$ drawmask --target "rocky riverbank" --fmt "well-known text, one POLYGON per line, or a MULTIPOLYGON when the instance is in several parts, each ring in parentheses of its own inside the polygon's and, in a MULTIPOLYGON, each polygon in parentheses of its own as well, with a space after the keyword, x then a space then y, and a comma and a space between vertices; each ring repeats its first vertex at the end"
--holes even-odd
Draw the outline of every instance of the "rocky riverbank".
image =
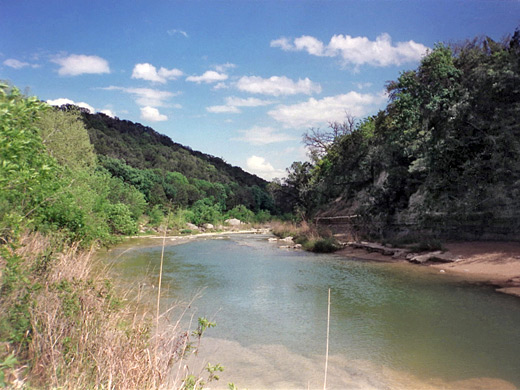
POLYGON ((444 250, 440 251, 413 253, 410 249, 402 248, 393 248, 378 244, 365 242, 357 243, 348 243, 343 250, 336 252, 343 256, 375 261, 398 262, 409 262, 435 268, 441 273, 460 276, 467 280, 472 282, 488 284, 494 286, 498 292, 510 294, 520 297, 520 242, 500 242, 486 241, 484 242, 456 242, 444 244, 444 250))

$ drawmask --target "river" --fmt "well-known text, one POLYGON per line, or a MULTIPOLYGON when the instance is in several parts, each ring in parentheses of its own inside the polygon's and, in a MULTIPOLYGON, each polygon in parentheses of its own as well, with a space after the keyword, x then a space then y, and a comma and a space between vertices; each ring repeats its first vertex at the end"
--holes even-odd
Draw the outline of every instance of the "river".
MULTIPOLYGON (((191 306, 190 313, 196 316, 206 316, 218 324, 203 337, 200 359, 226 366, 219 383, 212 383, 209 388, 227 388, 227 382, 233 382, 241 389, 323 388, 327 323, 327 294, 331 288, 330 341, 327 389, 434 389, 438 388, 491 389, 512 389, 520 387, 520 299, 497 293, 488 287, 472 285, 436 271, 400 264, 359 261, 333 255, 321 255, 279 248, 264 235, 237 234, 215 239, 198 239, 182 245, 166 245, 165 252, 162 304, 165 309, 174 303, 188 302, 196 295, 200 295, 191 306)), ((104 255, 121 282, 132 285, 145 282, 151 289, 157 282, 162 240, 150 241, 129 241, 104 255)))

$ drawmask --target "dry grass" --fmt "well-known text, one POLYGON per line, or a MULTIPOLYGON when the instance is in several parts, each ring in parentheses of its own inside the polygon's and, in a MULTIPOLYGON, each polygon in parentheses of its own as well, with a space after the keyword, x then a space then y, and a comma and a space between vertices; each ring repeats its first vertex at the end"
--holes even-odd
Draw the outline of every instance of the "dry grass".
MULTIPOLYGON (((123 303, 111 286, 106 269, 100 264, 95 264, 91 251, 80 251, 77 246, 67 247, 59 253, 53 254, 49 238, 34 234, 24 237, 16 253, 22 261, 21 266, 31 270, 29 284, 38 288, 30 289, 30 303, 27 307, 30 324, 30 330, 26 336, 27 344, 24 348, 14 346, 19 362, 27 367, 22 380, 17 382, 38 388, 83 389, 144 389, 181 388, 184 380, 189 374, 182 360, 191 350, 190 331, 180 331, 180 319, 170 323, 170 310, 161 315, 156 329, 154 314, 137 308, 140 302, 123 303)), ((20 299, 20 294, 14 291, 8 299, 1 299, 0 310, 5 312, 20 299)), ((14 369, 9 372, 11 384, 15 385, 14 373, 21 374, 14 369)), ((141 296, 141 291, 127 295, 141 296)), ((6 267, 4 261, 0 268, 6 267)))
POLYGON ((277 236, 283 238, 292 237, 296 243, 302 244, 304 249, 315 252, 332 252, 340 248, 340 247, 332 233, 329 229, 310 224, 305 221, 303 221, 297 225, 290 222, 274 222, 272 225, 272 232, 277 236))

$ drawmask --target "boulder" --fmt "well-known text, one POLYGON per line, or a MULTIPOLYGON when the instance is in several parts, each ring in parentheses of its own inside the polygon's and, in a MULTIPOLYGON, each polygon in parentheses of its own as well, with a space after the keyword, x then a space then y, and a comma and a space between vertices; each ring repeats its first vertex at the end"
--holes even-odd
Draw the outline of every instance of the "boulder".
POLYGON ((187 223, 186 226, 187 229, 194 230, 198 231, 199 229, 199 227, 191 223, 187 223))
POLYGON ((238 226, 242 224, 243 223, 239 220, 235 218, 230 218, 232 219, 228 219, 224 222, 231 226, 238 226))
POLYGON ((428 262, 434 262, 447 263, 456 261, 456 259, 453 255, 448 252, 445 253, 441 251, 436 251, 434 252, 430 252, 425 254, 409 256, 408 261, 414 263, 418 264, 422 264, 428 262))
POLYGON ((293 238, 292 236, 289 236, 283 239, 278 240, 280 241, 290 243, 294 243, 293 238))
POLYGON ((203 228, 207 230, 211 230, 214 229, 214 225, 209 223, 207 223, 203 225, 203 228))

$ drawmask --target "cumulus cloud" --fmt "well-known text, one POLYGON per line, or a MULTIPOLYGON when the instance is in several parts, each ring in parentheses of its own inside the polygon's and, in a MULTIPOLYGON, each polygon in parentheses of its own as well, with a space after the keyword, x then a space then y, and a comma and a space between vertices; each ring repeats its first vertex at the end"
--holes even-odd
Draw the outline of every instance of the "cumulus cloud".
POLYGON ((21 69, 25 67, 29 67, 36 68, 40 66, 36 64, 31 64, 27 62, 20 61, 16 59, 8 59, 4 61, 3 64, 9 67, 16 69, 21 69))
POLYGON ((165 115, 161 114, 157 108, 147 106, 140 108, 141 112, 141 118, 144 120, 155 122, 161 121, 165 121, 169 118, 165 115))
POLYGON ((333 57, 340 57, 343 61, 345 65, 351 64, 356 66, 369 65, 381 67, 393 65, 401 65, 405 63, 417 61, 427 52, 428 48, 424 45, 410 40, 411 41, 393 43, 389 34, 383 33, 373 41, 366 37, 353 37, 349 35, 334 35, 327 45, 314 37, 310 36, 302 36, 291 41, 287 38, 282 38, 271 41, 271 47, 278 47, 285 51, 305 51, 311 55, 333 57))
POLYGON ((66 104, 74 105, 78 107, 87 109, 90 113, 94 113, 97 111, 92 106, 87 103, 83 102, 74 102, 73 100, 65 98, 60 98, 52 100, 47 100, 46 103, 53 106, 57 106, 59 107, 63 105, 68 105, 66 104))
POLYGON ((177 69, 167 69, 162 67, 158 70, 152 64, 146 63, 140 63, 135 65, 131 77, 135 79, 143 79, 149 81, 156 82, 164 84, 169 80, 174 80, 183 75, 184 74, 181 70, 177 69))
POLYGON ((233 140, 243 141, 253 145, 265 145, 269 144, 296 140, 296 138, 287 134, 281 133, 275 129, 271 127, 265 127, 255 126, 250 129, 244 130, 238 130, 239 133, 243 134, 243 137, 233 138, 233 140))
POLYGON ((171 92, 148 88, 129 88, 114 86, 103 88, 100 89, 107 90, 119 90, 130 94, 134 96, 136 100, 136 103, 142 106, 161 107, 166 105, 165 101, 178 94, 176 94, 171 92))
POLYGON ((285 174, 285 170, 276 169, 268 162, 265 159, 265 158, 253 155, 254 156, 249 157, 246 162, 247 168, 250 172, 255 174, 267 180, 271 180, 277 177, 281 177, 285 174))
POLYGON ((110 117, 115 118, 116 116, 114 112, 112 110, 108 109, 106 109, 99 111, 99 112, 104 114, 110 117))
POLYGON ((330 121, 340 121, 344 120, 346 112, 356 117, 362 117, 386 101, 386 97, 382 94, 363 94, 352 91, 346 94, 328 97, 318 100, 311 97, 308 101, 291 105, 280 105, 267 113, 272 117, 287 127, 308 127, 317 126, 328 123, 330 121))
POLYGON ((273 76, 267 79, 257 76, 243 76, 237 81, 236 86, 239 90, 259 94, 263 94, 275 96, 286 95, 305 94, 309 95, 322 92, 320 84, 312 82, 309 78, 300 79, 296 82, 284 76, 273 76))
POLYGON ((110 73, 109 63, 104 59, 98 56, 78 55, 74 54, 66 57, 57 58, 51 61, 61 66, 58 72, 59 75, 66 76, 75 76, 83 74, 97 74, 110 73))
POLYGON ((198 84, 202 83, 206 83, 208 84, 216 82, 223 81, 228 79, 228 75, 224 73, 218 73, 220 72, 210 70, 199 76, 187 76, 186 81, 194 82, 198 84))

